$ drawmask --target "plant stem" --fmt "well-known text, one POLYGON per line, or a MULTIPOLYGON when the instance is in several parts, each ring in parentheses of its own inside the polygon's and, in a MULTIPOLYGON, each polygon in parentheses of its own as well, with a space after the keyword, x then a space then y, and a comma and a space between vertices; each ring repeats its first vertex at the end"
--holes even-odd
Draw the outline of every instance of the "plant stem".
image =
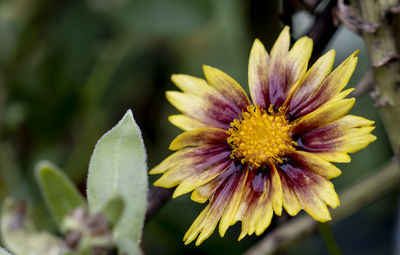
POLYGON ((329 223, 325 222, 326 223, 319 223, 319 228, 323 238, 328 250, 331 255, 341 255, 340 249, 339 248, 334 237, 330 227, 329 223))
POLYGON ((400 155, 400 92, 399 88, 400 82, 400 58, 396 48, 396 36, 393 29, 394 24, 391 20, 394 13, 391 12, 392 8, 399 4, 397 0, 352 0, 351 3, 355 14, 362 23, 376 24, 377 28, 375 32, 363 31, 362 35, 366 44, 372 67, 376 85, 374 96, 375 101, 385 126, 394 153, 398 158, 400 155))
POLYGON ((312 55, 309 63, 314 63, 321 55, 326 46, 337 31, 337 24, 335 24, 333 16, 333 11, 336 7, 336 0, 331 0, 324 9, 321 13, 316 15, 316 20, 313 25, 307 33, 307 37, 308 36, 313 39, 314 45, 312 55))

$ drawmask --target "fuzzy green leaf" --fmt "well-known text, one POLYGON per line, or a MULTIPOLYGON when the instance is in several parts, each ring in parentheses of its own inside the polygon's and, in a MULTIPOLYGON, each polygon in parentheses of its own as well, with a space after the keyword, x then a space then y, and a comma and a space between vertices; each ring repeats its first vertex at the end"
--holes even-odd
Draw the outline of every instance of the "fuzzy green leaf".
POLYGON ((116 239, 122 238, 126 238, 131 240, 138 244, 140 240, 145 216, 148 180, 147 178, 146 155, 140 130, 134 120, 132 112, 129 109, 120 122, 103 136, 98 142, 96 146, 90 161, 88 178, 87 191, 90 212, 94 213, 103 209, 108 201, 116 196, 120 196, 124 199, 125 209, 120 219, 113 230, 116 239))
POLYGON ((118 254, 131 255, 142 255, 144 254, 140 247, 138 243, 126 238, 121 238, 115 241, 118 248, 119 252, 118 254))
POLYGON ((109 221, 111 226, 112 227, 116 226, 121 217, 122 214, 125 208, 124 199, 120 196, 114 196, 109 199, 102 210, 102 211, 109 221))
POLYGON ((77 207, 86 206, 86 203, 84 199, 77 189, 67 176, 53 164, 47 161, 42 161, 37 164, 36 171, 36 176, 41 192, 49 211, 50 211, 52 216, 56 223, 60 226, 64 217, 72 213, 77 207))

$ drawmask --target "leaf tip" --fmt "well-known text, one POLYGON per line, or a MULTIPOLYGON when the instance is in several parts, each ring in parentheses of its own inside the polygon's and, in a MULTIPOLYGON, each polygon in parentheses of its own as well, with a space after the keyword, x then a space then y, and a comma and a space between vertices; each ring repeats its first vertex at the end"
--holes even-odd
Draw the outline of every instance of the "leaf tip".
POLYGON ((124 119, 129 118, 129 116, 131 120, 134 120, 133 113, 131 109, 128 109, 123 118, 124 119))
POLYGON ((44 175, 54 170, 58 169, 56 165, 51 162, 47 160, 42 160, 38 162, 35 167, 35 173, 37 178, 40 179, 39 177, 44 175))

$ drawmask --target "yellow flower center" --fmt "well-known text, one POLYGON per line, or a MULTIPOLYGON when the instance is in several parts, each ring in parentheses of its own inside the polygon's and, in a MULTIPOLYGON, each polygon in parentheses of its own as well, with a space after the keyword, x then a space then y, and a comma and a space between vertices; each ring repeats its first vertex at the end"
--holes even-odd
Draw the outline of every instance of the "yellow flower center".
POLYGON ((254 168, 258 168, 264 166, 268 163, 282 163, 281 157, 287 153, 295 150, 294 146, 298 144, 292 140, 291 134, 292 126, 285 117, 284 109, 280 108, 275 113, 271 104, 267 111, 260 107, 252 106, 248 106, 247 112, 241 113, 240 120, 236 119, 231 122, 228 132, 229 136, 227 140, 232 149, 231 159, 239 159, 242 163, 246 163, 250 165, 254 168))

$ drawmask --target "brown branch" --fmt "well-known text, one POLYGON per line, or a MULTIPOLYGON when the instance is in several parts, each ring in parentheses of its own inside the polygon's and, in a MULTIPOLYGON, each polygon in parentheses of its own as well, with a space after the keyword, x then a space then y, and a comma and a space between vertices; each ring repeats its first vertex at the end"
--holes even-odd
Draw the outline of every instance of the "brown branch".
POLYGON ((370 59, 376 87, 375 92, 375 101, 383 121, 391 143, 394 154, 399 157, 400 155, 400 91, 399 87, 400 83, 400 61, 396 46, 397 40, 400 40, 394 32, 394 25, 387 13, 394 8, 396 9, 398 5, 398 1, 378 0, 352 0, 351 5, 358 19, 368 23, 378 24, 379 28, 374 33, 362 32, 362 33, 370 59))
POLYGON ((355 87, 355 89, 351 94, 352 96, 357 97, 369 92, 373 89, 374 85, 374 80, 372 70, 367 70, 369 71, 366 71, 360 81, 359 81, 355 87))
MULTIPOLYGON (((302 2, 305 7, 306 10, 313 12, 321 2, 321 0, 303 0, 299 2, 302 2)), ((293 0, 291 1, 295 1, 297 0, 293 0)))
MULTIPOLYGON (((313 39, 314 43, 314 47, 310 63, 313 63, 320 55, 332 37, 335 33, 337 29, 337 23, 334 18, 333 13, 336 7, 336 0, 331 0, 325 7, 322 12, 316 15, 316 19, 313 25, 306 34, 313 39)), ((299 1, 297 0, 283 0, 283 12, 280 16, 284 24, 291 26, 292 24, 292 17, 297 11, 302 10, 306 10, 313 13, 318 5, 322 1, 316 0, 299 1)))
MULTIPOLYGON (((360 181, 357 184, 351 185, 344 191, 340 193, 339 197, 341 198, 341 206, 332 211, 333 224, 348 217, 365 206, 371 203, 391 191, 399 188, 400 180, 400 169, 398 164, 399 163, 393 160, 392 162, 371 176, 360 181)), ((245 255, 272 254, 285 248, 305 238, 314 232, 317 226, 317 222, 308 216, 299 216, 269 233, 269 234, 246 252, 245 255)))
POLYGON ((156 187, 153 186, 150 190, 148 194, 147 203, 147 209, 145 219, 146 224, 158 211, 171 197, 174 189, 168 189, 164 188, 156 187))
POLYGON ((5 94, 6 92, 3 85, 3 79, 1 71, 0 73, 0 138, 1 136, 3 123, 4 109, 5 94))
POLYGON ((313 63, 319 57, 326 46, 337 30, 337 24, 335 24, 333 15, 333 11, 336 6, 336 1, 331 0, 320 14, 318 14, 315 21, 313 25, 306 35, 313 39, 314 43, 314 47, 310 63, 313 63))
POLYGON ((338 0, 338 9, 335 14, 338 19, 348 28, 354 32, 358 34, 360 34, 363 32, 372 33, 376 32, 379 26, 379 25, 374 23, 366 22, 357 18, 355 15, 354 10, 349 6, 344 3, 344 0, 338 0))

